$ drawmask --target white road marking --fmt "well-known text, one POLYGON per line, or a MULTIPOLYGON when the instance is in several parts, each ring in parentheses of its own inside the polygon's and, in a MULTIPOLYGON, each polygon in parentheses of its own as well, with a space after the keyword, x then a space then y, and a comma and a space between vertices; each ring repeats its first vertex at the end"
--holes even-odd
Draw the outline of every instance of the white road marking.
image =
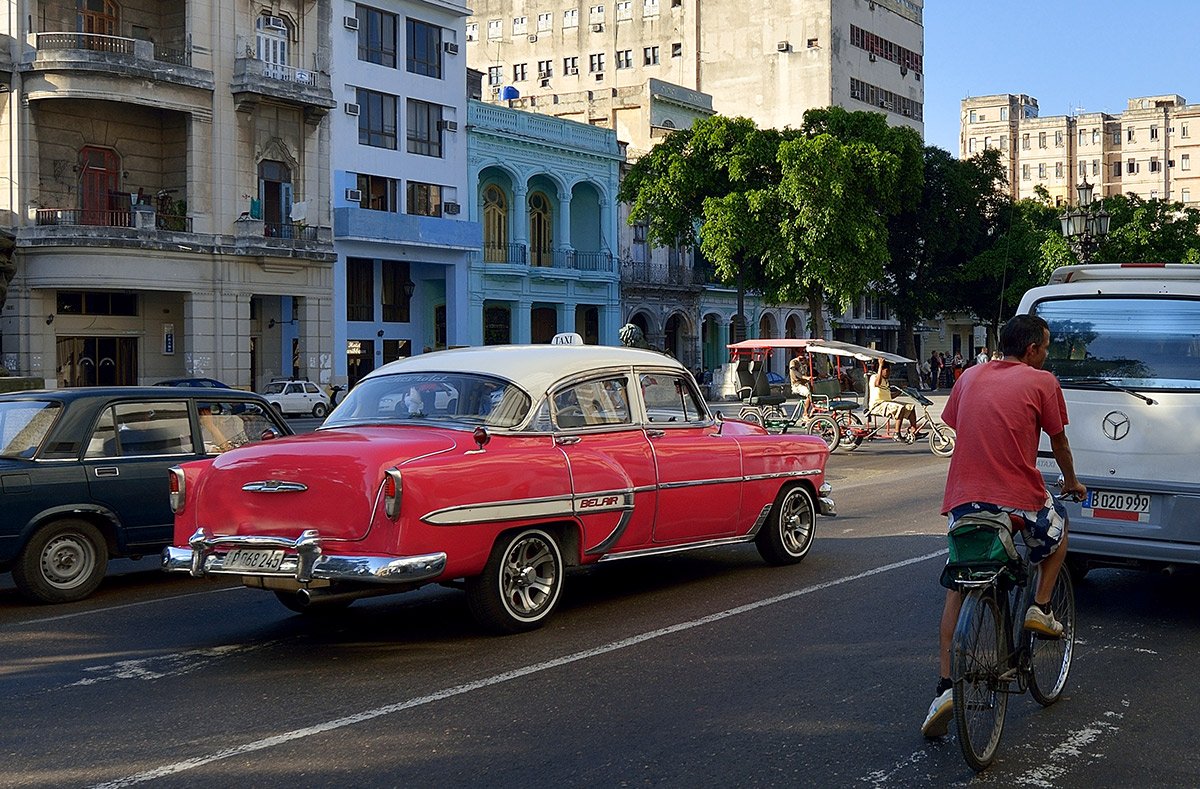
POLYGON ((218 660, 238 654, 253 651, 275 643, 270 641, 255 644, 227 645, 130 660, 123 660, 110 664, 85 668, 83 672, 91 674, 65 687, 85 686, 107 681, 132 679, 153 680, 186 674, 206 666, 218 660))
POLYGON ((947 554, 946 549, 888 564, 862 572, 732 608, 702 617, 657 629, 551 660, 522 667, 471 682, 449 687, 430 694, 367 710, 311 726, 293 730, 205 755, 168 764, 143 772, 95 785, 92 789, 117 789, 177 774, 222 760, 264 750, 315 735, 366 722, 381 717, 504 683, 516 679, 631 647, 646 642, 706 625, 809 594, 929 560, 947 554))
POLYGON ((19 627, 27 625, 42 624, 96 614, 153 604, 182 599, 190 597, 244 589, 241 585, 165 597, 160 597, 148 600, 89 610, 70 613, 38 619, 7 623, 0 626, 7 627, 19 627))
MULTIPOLYGON (((1038 766, 1015 778, 1014 784, 1042 787, 1054 787, 1054 781, 1067 774, 1070 762, 1086 755, 1085 750, 1096 743, 1104 735, 1109 735, 1118 733, 1120 728, 1109 720, 1114 719, 1121 719, 1124 714, 1112 711, 1103 713, 1108 720, 1097 720, 1087 724, 1084 728, 1070 732, 1065 740, 1058 744, 1051 752, 1047 758, 1048 763, 1038 766)), ((1104 754, 1092 753, 1093 758, 1102 758, 1104 754)), ((1124 707, 1129 707, 1129 701, 1125 699, 1121 701, 1124 707)))

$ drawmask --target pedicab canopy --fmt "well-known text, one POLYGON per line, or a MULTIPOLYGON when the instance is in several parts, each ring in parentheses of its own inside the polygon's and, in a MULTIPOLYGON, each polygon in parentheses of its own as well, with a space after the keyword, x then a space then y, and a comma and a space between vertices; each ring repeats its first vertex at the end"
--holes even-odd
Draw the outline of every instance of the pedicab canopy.
POLYGON ((840 341, 808 338, 777 338, 773 339, 751 339, 727 345, 732 355, 749 354, 767 352, 776 349, 798 349, 810 353, 816 353, 834 356, 852 357, 860 361, 881 360, 896 364, 911 363, 915 360, 896 354, 840 341))

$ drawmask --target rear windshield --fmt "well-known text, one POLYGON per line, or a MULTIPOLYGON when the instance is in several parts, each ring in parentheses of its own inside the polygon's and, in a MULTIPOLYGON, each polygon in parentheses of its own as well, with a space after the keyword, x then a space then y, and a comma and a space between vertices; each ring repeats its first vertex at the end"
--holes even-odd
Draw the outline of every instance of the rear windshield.
POLYGON ((502 428, 513 427, 523 422, 530 409, 530 397, 510 382, 482 375, 455 373, 411 373, 373 377, 359 382, 326 420, 324 428, 366 423, 438 421, 463 423, 472 426, 485 425, 502 428))
POLYGON ((0 403, 0 456, 31 458, 43 442, 61 409, 61 403, 49 401, 12 401, 0 403))
POLYGON ((1200 299, 1149 297, 1105 297, 1046 300, 1035 305, 1033 312, 1048 321, 1051 334, 1051 345, 1044 367, 1057 375, 1064 386, 1087 387, 1111 384, 1138 389, 1200 389, 1200 299))

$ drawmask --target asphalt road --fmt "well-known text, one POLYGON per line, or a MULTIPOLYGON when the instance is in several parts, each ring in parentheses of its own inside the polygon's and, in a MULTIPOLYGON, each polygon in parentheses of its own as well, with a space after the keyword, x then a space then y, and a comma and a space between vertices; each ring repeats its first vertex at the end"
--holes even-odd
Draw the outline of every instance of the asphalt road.
POLYGON ((561 611, 541 631, 503 639, 480 635, 459 591, 433 586, 405 596, 368 599, 329 619, 293 615, 269 594, 122 565, 88 601, 55 607, 27 607, 0 575, 0 786, 679 786, 912 786, 982 784, 1053 787, 1197 786, 1200 772, 1192 754, 1200 631, 1194 604, 1200 584, 1194 573, 1167 577, 1127 571, 1093 571, 1076 591, 1081 636, 1064 700, 1044 710, 1026 696, 1012 700, 998 763, 978 778, 964 765, 955 738, 927 744, 917 730, 933 691, 943 523, 937 512, 946 465, 922 447, 878 443, 832 458, 829 472, 841 515, 818 521, 818 538, 803 564, 768 568, 750 546, 607 564, 570 575, 561 611))

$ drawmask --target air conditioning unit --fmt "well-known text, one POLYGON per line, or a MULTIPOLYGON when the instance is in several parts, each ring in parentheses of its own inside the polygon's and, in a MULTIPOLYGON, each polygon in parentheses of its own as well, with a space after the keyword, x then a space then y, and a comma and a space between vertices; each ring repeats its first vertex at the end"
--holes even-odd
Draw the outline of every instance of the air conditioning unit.
POLYGON ((604 72, 597 72, 595 75, 595 80, 599 82, 604 80, 605 76, 604 72))
POLYGON ((500 93, 501 88, 499 86, 495 86, 491 88, 491 93, 493 97, 498 97, 500 93))
POLYGON ((777 44, 777 52, 786 52, 790 51, 790 43, 787 41, 779 41, 777 44))
POLYGON ((344 112, 348 115, 354 116, 358 116, 360 112, 360 108, 359 104, 355 103, 344 103, 344 112))
POLYGON ((298 69, 295 72, 295 81, 300 84, 311 85, 315 83, 314 75, 308 71, 298 69))
POLYGON ((603 23, 592 23, 591 28, 592 32, 603 32, 604 28, 603 23))
POLYGON ((355 203, 361 203, 362 199, 362 194, 361 190, 355 189, 345 189, 345 197, 348 202, 355 203))
POLYGON ((458 128, 457 122, 452 120, 441 120, 438 125, 440 129, 450 132, 457 132, 458 128))
POLYGON ((444 44, 444 50, 446 54, 453 55, 457 55, 459 52, 459 48, 457 43, 452 42, 448 42, 444 44))
POLYGON ((875 54, 872 52, 873 53, 869 53, 868 57, 870 62, 876 62, 877 58, 875 54))
POLYGON ((550 78, 546 77, 540 79, 539 83, 540 87, 545 88, 550 87, 550 78))
POLYGON ((528 37, 528 42, 531 43, 536 43, 539 37, 535 34, 530 34, 528 37))
POLYGON ((359 21, 357 17, 349 16, 344 16, 343 21, 344 27, 349 30, 356 31, 359 29, 359 21))
POLYGON ((902 76, 906 76, 908 72, 908 68, 904 66, 900 66, 899 70, 901 75, 902 76))
POLYGON ((271 30, 280 30, 287 31, 287 26, 283 18, 274 16, 266 16, 264 19, 264 28, 271 30))
POLYGON ((578 67, 570 67, 565 70, 566 75, 578 75, 578 67))
POLYGON ((915 71, 914 76, 915 81, 920 81, 921 79, 921 74, 920 72, 916 72, 915 71))
POLYGON ((450 215, 459 215, 461 208, 457 202, 444 202, 442 205, 443 213, 450 215))

